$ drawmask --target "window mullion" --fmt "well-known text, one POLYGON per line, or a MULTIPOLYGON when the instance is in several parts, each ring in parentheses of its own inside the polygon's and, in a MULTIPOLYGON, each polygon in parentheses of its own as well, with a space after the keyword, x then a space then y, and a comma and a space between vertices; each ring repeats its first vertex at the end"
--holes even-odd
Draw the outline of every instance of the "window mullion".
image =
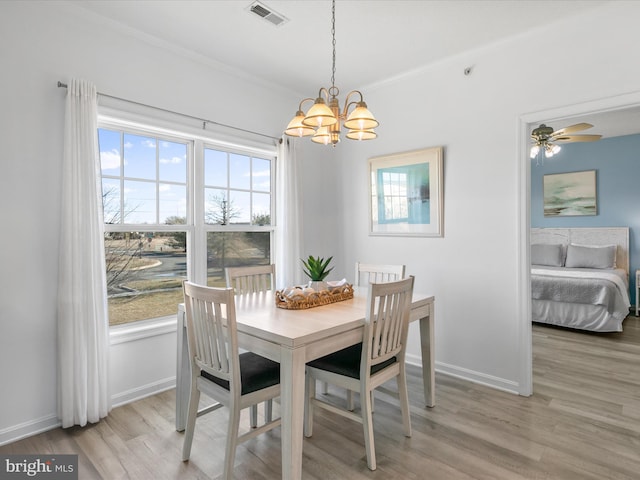
POLYGON ((124 175, 125 154, 124 145, 124 131, 120 133, 120 177, 119 181, 120 187, 119 191, 120 195, 120 223, 124 224, 125 216, 125 198, 124 175))
POLYGON ((155 173, 156 171, 155 180, 155 189, 156 193, 155 196, 156 224, 160 224, 163 223, 160 218, 160 170, 160 163, 159 154, 160 150, 159 145, 160 139, 156 137, 155 140, 155 173))
POLYGON ((190 178, 192 187, 191 191, 193 203, 191 209, 193 232, 193 248, 192 252, 193 280, 199 283, 205 283, 207 276, 207 256, 204 207, 204 145, 201 140, 197 139, 193 142, 193 173, 190 178))

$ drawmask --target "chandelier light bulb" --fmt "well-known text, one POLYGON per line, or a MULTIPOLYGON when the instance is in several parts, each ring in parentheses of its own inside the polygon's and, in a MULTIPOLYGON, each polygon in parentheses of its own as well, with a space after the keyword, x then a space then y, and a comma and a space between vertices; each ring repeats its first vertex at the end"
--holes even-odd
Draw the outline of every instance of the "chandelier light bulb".
POLYGON ((369 140, 377 138, 377 135, 373 129, 363 130, 351 130, 347 133, 346 137, 353 140, 363 141, 364 140, 369 140))
POLYGON ((302 123, 305 117, 304 113, 300 110, 298 110, 295 117, 291 120, 285 131, 286 135, 300 137, 313 135, 316 132, 313 128, 306 126, 302 123))
POLYGON ((319 96, 315 101, 314 105, 310 108, 302 122, 305 126, 316 127, 320 128, 326 126, 330 126, 338 122, 338 120, 323 98, 319 96))
POLYGON ((329 144, 330 140, 330 135, 328 129, 328 127, 319 127, 316 132, 311 139, 314 143, 322 144, 325 145, 329 144))
POLYGON ((368 109, 366 104, 364 101, 360 101, 344 123, 344 126, 349 129, 361 130, 372 129, 378 126, 379 124, 373 115, 368 109))

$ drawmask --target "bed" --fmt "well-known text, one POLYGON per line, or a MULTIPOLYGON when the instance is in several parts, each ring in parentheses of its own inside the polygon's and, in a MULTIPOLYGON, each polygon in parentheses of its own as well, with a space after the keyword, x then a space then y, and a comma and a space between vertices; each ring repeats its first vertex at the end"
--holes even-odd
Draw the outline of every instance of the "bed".
POLYGON ((621 332, 624 318, 629 314, 629 232, 627 227, 608 228, 531 228, 531 255, 532 321, 583 330, 602 332, 621 332))

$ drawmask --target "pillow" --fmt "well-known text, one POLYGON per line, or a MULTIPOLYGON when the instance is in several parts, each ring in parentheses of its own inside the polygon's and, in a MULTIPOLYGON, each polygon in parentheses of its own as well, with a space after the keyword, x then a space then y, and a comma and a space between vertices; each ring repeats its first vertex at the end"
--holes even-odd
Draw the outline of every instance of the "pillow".
POLYGON ((617 245, 613 244, 603 245, 595 245, 579 244, 573 243, 571 244, 580 247, 600 248, 605 247, 609 247, 613 248, 614 253, 613 256, 613 267, 610 268, 617 268, 617 245))
POLYGON ((535 265, 558 266, 563 266, 563 246, 560 244, 531 244, 531 263, 535 265))
POLYGON ((585 268, 591 268, 606 269, 615 268, 616 245, 596 246, 588 246, 569 244, 567 251, 567 255, 565 265, 566 267, 585 268))

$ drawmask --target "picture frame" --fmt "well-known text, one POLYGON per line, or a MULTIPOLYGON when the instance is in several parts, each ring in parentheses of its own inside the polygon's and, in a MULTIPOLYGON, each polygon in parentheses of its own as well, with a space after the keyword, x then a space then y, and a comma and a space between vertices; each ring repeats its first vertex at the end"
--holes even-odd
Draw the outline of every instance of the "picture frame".
POLYGON ((592 216, 597 215, 597 197, 596 170, 589 170, 543 175, 543 203, 544 217, 573 216, 592 216))
POLYGON ((369 158, 369 234, 384 236, 410 236, 443 237, 443 146, 423 149, 369 158))

